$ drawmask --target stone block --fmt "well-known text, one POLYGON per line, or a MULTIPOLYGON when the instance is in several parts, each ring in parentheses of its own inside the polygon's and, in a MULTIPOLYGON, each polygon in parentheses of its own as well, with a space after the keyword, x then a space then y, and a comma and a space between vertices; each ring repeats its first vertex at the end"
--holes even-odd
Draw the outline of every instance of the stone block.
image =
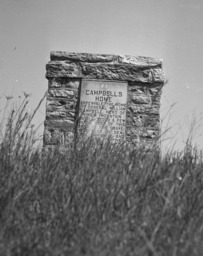
POLYGON ((160 105, 161 96, 153 96, 155 97, 151 97, 151 103, 154 105, 160 105))
POLYGON ((157 86, 153 88, 151 88, 149 89, 149 93, 151 96, 151 98, 152 104, 157 105, 161 104, 160 103, 161 95, 162 91, 162 87, 158 86, 160 87, 157 86))
POLYGON ((132 95, 129 97, 129 101, 131 101, 131 103, 138 104, 150 104, 151 102, 151 98, 146 95, 132 95))
POLYGON ((130 136, 135 138, 138 139, 140 134, 140 128, 138 127, 126 126, 127 130, 126 128, 126 133, 127 137, 130 136))
POLYGON ((103 62, 111 62, 118 61, 118 57, 117 55, 105 54, 100 54, 82 53, 78 53, 70 52, 72 53, 67 52, 57 51, 52 51, 50 55, 50 57, 52 61, 59 60, 64 61, 62 60, 67 60, 73 62, 88 62, 92 63, 103 62))
POLYGON ((80 66, 75 63, 68 63, 64 61, 50 61, 46 66, 46 71, 47 69, 46 76, 47 78, 60 77, 68 77, 72 78, 76 77, 78 78, 82 77, 82 75, 81 71, 80 66))
POLYGON ((66 119, 52 120, 53 119, 49 120, 45 120, 45 127, 54 128, 59 129, 63 131, 68 131, 66 130, 73 131, 74 129, 74 122, 72 120, 66 119))
POLYGON ((71 111, 75 112, 76 108, 77 102, 76 100, 70 100, 62 98, 62 99, 55 98, 51 97, 53 98, 47 98, 46 107, 47 110, 50 111, 59 111, 57 110, 71 111))
POLYGON ((62 134, 60 130, 61 129, 51 128, 45 127, 43 141, 45 146, 46 145, 57 145, 61 143, 62 139, 62 134))
POLYGON ((99 64, 81 63, 82 76, 87 78, 96 79, 118 80, 125 81, 125 80, 130 81, 136 81, 144 83, 163 82, 164 80, 164 75, 162 69, 156 68, 158 69, 147 69, 141 70, 136 66, 128 64, 124 65, 118 64, 99 64))
POLYGON ((149 94, 154 97, 159 96, 161 96, 162 90, 162 86, 158 86, 150 88, 149 89, 149 94))
POLYGON ((150 67, 151 68, 158 67, 162 68, 162 60, 160 59, 149 57, 137 56, 123 55, 103 54, 82 53, 69 52, 59 51, 52 51, 50 55, 50 59, 53 61, 64 61, 77 62, 98 63, 116 63, 129 64, 134 65, 140 68, 150 67))
POLYGON ((135 137, 140 138, 146 138, 153 139, 157 137, 158 137, 159 133, 159 131, 157 128, 156 130, 146 129, 142 127, 131 127, 127 126, 127 136, 135 137))
POLYGON ((151 115, 148 115, 144 117, 143 120, 143 126, 149 128, 155 129, 159 129, 160 125, 159 119, 159 115, 153 115, 155 116, 151 115))
POLYGON ((133 65, 137 66, 141 68, 146 67, 162 67, 162 60, 160 59, 148 57, 139 56, 123 55, 123 56, 121 55, 120 54, 118 59, 120 63, 132 64, 133 65))
POLYGON ((71 145, 74 139, 74 133, 70 131, 67 131, 63 133, 64 137, 63 138, 63 143, 66 147, 67 146, 71 145))
POLYGON ((129 82, 129 95, 145 95, 149 93, 148 90, 149 92, 149 86, 139 85, 141 84, 133 83, 129 82))
POLYGON ((68 78, 49 78, 49 83, 48 85, 50 89, 55 88, 69 88, 73 90, 78 90, 80 83, 80 79, 68 78))
POLYGON ((47 71, 46 76, 47 78, 56 77, 72 77, 96 79, 118 80, 125 81, 136 81, 144 83, 164 82, 164 74, 162 69, 158 68, 153 68, 140 70, 137 66, 128 64, 123 65, 121 64, 96 64, 80 62, 81 63, 68 63, 65 61, 50 61, 46 66, 47 71))
POLYGON ((44 136, 43 141, 44 139, 44 145, 66 145, 72 143, 72 142, 74 138, 74 133, 70 131, 66 131, 66 132, 59 130, 61 129, 53 128, 55 129, 51 128, 45 127, 44 136))
POLYGON ((73 122, 74 122, 76 110, 75 108, 76 104, 76 101, 69 101, 61 99, 57 100, 53 99, 55 100, 49 98, 48 100, 47 98, 46 114, 46 118, 47 120, 54 119, 68 119, 73 122))
POLYGON ((158 137, 159 135, 159 130, 153 130, 147 129, 149 130, 145 130, 140 133, 140 137, 143 138, 154 139, 158 137))
POLYGON ((141 127, 145 127, 149 128, 158 129, 159 127, 159 115, 134 115, 136 116, 130 115, 132 116, 128 116, 127 120, 127 124, 129 124, 131 126, 141 127))
POLYGON ((61 109, 63 110, 52 111, 48 111, 47 109, 46 114, 46 118, 47 120, 56 119, 67 119, 73 122, 71 123, 74 123, 75 118, 75 114, 76 113, 65 110, 61 109))
POLYGON ((47 96, 50 97, 60 98, 64 98, 72 100, 77 98, 78 93, 76 91, 68 89, 49 89, 47 96))
POLYGON ((128 114, 129 116, 132 112, 132 114, 140 114, 138 113, 145 114, 154 114, 158 115, 159 113, 159 107, 160 109, 159 105, 137 105, 133 104, 135 105, 131 104, 133 105, 129 106, 128 110, 128 114), (130 114, 129 112, 131 112, 130 114))

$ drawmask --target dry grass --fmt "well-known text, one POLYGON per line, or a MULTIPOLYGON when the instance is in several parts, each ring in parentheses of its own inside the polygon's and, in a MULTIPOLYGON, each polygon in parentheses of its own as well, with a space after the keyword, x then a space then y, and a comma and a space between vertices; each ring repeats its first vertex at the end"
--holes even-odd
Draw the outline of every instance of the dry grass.
POLYGON ((123 146, 113 146, 109 143, 92 146, 89 140, 83 146, 73 148, 62 154, 58 150, 44 155, 39 147, 35 146, 36 138, 35 128, 30 126, 33 115, 29 115, 26 110, 27 99, 22 103, 14 112, 14 108, 7 117, 2 129, 0 148, 0 255, 13 255, 17 256, 38 255, 96 255, 100 256, 113 255, 119 256, 130 255, 169 255, 186 256, 201 255, 203 250, 203 165, 202 154, 189 143, 181 152, 171 152, 160 158, 160 153, 155 147, 151 152, 147 152, 141 148, 127 149, 123 146))

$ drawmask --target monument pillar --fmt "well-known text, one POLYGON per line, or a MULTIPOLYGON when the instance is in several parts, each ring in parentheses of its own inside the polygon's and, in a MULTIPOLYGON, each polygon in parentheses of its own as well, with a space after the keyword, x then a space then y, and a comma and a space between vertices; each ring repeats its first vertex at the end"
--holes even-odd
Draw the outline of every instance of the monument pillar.
POLYGON ((85 127, 85 136, 94 135, 92 136, 103 138, 108 136, 114 142, 130 141, 134 143, 143 143, 150 146, 160 135, 160 102, 161 90, 164 83, 164 75, 162 67, 162 60, 148 57, 143 57, 102 54, 77 53, 59 52, 51 52, 51 60, 46 67, 46 77, 48 80, 48 90, 46 108, 46 114, 44 134, 44 146, 50 146, 63 145, 67 147, 71 145, 77 132, 78 136, 84 136, 81 130, 85 127))

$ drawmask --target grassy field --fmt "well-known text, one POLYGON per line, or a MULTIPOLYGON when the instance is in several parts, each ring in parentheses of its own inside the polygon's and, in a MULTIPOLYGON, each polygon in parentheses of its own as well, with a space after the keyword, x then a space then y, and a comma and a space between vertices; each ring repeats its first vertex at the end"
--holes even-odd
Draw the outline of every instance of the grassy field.
POLYGON ((140 148, 135 149, 122 146, 113 146, 109 143, 94 145, 91 140, 81 145, 62 153, 58 149, 45 155, 37 144, 37 135, 31 123, 33 115, 29 115, 26 110, 27 101, 26 97, 22 103, 7 114, 1 124, 0 147, 0 255, 19 256, 71 255, 126 256, 168 255, 173 256, 184 256, 203 255, 203 163, 202 152, 194 148, 190 140, 182 151, 169 153, 162 156, 156 147, 150 152, 140 148))

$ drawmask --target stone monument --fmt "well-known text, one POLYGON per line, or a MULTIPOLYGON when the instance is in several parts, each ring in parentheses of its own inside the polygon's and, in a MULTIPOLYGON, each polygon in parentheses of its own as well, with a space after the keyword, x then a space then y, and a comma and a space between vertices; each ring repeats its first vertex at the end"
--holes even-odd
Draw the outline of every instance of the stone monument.
POLYGON ((160 136, 160 99, 162 87, 164 83, 164 75, 162 67, 162 60, 154 58, 124 55, 125 56, 117 55, 81 53, 58 52, 51 52, 51 60, 46 67, 46 77, 48 80, 48 88, 46 108, 46 116, 44 134, 44 147, 62 145, 69 147, 73 143, 76 136, 82 136, 86 137, 91 136, 104 139, 108 137, 114 143, 129 141, 135 143, 143 143, 150 146, 160 136))

